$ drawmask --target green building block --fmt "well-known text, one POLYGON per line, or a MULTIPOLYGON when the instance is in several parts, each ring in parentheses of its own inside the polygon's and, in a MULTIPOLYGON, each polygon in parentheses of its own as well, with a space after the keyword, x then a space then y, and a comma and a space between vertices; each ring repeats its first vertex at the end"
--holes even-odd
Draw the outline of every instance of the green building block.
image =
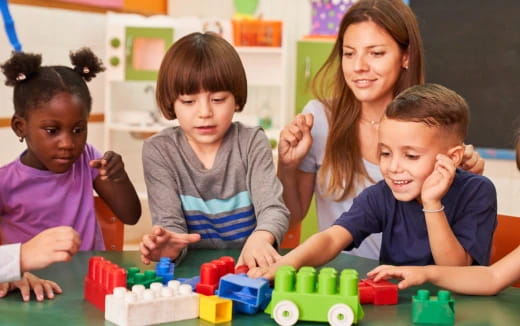
POLYGON ((338 273, 334 268, 328 267, 322 268, 318 274, 313 267, 302 267, 297 273, 292 266, 282 266, 276 271, 274 288, 271 301, 265 311, 280 325, 294 325, 298 320, 305 321, 328 322, 332 325, 350 325, 357 322, 363 318, 364 313, 359 301, 358 288, 358 272, 352 269, 343 269, 338 278, 338 273))
POLYGON ((146 270, 141 273, 139 267, 131 267, 127 269, 127 286, 130 290, 133 285, 140 284, 144 285, 147 288, 149 288, 151 283, 158 282, 162 282, 162 277, 156 275, 156 270, 146 270))
POLYGON ((430 297, 430 292, 425 289, 420 289, 412 299, 412 322, 418 324, 454 324, 455 318, 455 302, 449 291, 443 290, 439 290, 436 297, 430 297))

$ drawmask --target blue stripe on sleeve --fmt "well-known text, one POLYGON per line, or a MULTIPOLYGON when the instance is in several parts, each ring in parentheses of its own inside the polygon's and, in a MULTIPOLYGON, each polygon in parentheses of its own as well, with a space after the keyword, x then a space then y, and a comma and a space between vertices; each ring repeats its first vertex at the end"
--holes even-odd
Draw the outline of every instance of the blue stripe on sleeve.
POLYGON ((250 226, 255 226, 255 222, 254 220, 251 220, 247 221, 222 227, 218 227, 214 225, 205 223, 203 224, 193 225, 189 225, 188 227, 189 231, 195 231, 208 230, 208 229, 216 231, 219 233, 226 233, 235 230, 250 226))
POLYGON ((238 233, 228 236, 222 236, 217 233, 211 233, 201 234, 201 239, 221 239, 225 241, 231 241, 240 239, 244 238, 248 236, 252 233, 253 229, 250 230, 238 233))
POLYGON ((185 215, 185 218, 188 224, 190 224, 197 221, 206 221, 212 224, 223 224, 229 222, 246 217, 253 215, 254 215, 254 209, 252 209, 247 211, 217 218, 210 218, 204 215, 199 214, 195 215, 185 215))
POLYGON ((248 191, 243 191, 234 196, 227 199, 212 199, 205 202, 203 199, 191 196, 182 195, 180 196, 182 205, 184 211, 199 211, 206 214, 217 214, 231 211, 246 207, 252 204, 250 196, 248 191))

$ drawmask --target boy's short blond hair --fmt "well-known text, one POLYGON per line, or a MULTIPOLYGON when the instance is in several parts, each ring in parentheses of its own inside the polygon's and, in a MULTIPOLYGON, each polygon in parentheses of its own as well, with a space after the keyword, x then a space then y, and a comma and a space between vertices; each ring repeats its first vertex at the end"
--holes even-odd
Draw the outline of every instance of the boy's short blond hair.
POLYGON ((469 122, 469 110, 467 102, 459 95, 455 92, 441 85, 430 83, 413 86, 400 93, 388 106, 385 113, 386 118, 403 121, 420 122, 424 123, 429 126, 437 126, 441 128, 457 138, 458 142, 462 143, 467 133, 469 122))

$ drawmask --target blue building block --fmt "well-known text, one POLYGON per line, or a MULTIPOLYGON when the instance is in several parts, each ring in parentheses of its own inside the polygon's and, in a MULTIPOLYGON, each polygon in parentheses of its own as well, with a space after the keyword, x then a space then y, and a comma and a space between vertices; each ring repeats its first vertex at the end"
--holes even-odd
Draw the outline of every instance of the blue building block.
POLYGON ((194 291, 195 291, 196 287, 196 283, 197 285, 200 281, 200 277, 201 276, 197 275, 191 278, 178 278, 177 280, 183 284, 187 284, 191 286, 194 291))
POLYGON ((223 298, 232 299, 234 310, 239 313, 250 314, 254 314, 266 307, 270 300, 272 291, 269 286, 269 281, 264 278, 257 278, 259 279, 250 278, 244 274, 227 274, 221 278, 217 295, 223 298))
POLYGON ((156 275, 162 277, 162 284, 167 285, 169 281, 174 279, 174 275, 175 263, 173 263, 171 259, 167 257, 161 257, 159 262, 157 263, 156 268, 156 275))

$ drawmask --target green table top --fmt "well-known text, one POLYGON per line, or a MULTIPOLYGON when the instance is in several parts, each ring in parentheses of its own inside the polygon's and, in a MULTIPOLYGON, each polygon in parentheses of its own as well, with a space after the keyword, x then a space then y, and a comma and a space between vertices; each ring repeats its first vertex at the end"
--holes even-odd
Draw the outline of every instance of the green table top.
MULTIPOLYGON (((41 302, 32 301, 27 303, 22 302, 19 292, 14 292, 0 300, 0 325, 114 325, 104 319, 104 313, 83 299, 83 282, 87 269, 89 257, 100 255, 125 268, 135 266, 144 269, 155 269, 155 264, 147 266, 140 263, 138 251, 124 251, 122 252, 80 252, 68 263, 55 264, 44 270, 35 272, 38 276, 57 281, 65 292, 52 300, 41 302)), ((456 325, 520 325, 520 288, 508 288, 498 295, 486 297, 455 295, 456 325)), ((417 292, 418 287, 399 292, 399 305, 383 306, 364 305, 365 317, 358 325, 411 325, 411 298, 417 292)), ((191 277, 199 274, 200 264, 227 255, 238 258, 239 250, 191 250, 185 261, 175 269, 175 277, 191 277)), ((328 265, 337 269, 350 268, 356 269, 362 278, 372 268, 378 264, 374 261, 342 253, 328 265)), ((232 322, 218 325, 277 325, 267 314, 261 312, 253 316, 234 314, 232 322)), ((199 319, 194 319, 175 323, 175 325, 203 325, 207 326, 212 324, 199 319)), ((437 288, 430 284, 419 287, 428 289, 436 296, 437 288)), ((317 323, 301 322, 297 325, 320 325, 317 323)))

